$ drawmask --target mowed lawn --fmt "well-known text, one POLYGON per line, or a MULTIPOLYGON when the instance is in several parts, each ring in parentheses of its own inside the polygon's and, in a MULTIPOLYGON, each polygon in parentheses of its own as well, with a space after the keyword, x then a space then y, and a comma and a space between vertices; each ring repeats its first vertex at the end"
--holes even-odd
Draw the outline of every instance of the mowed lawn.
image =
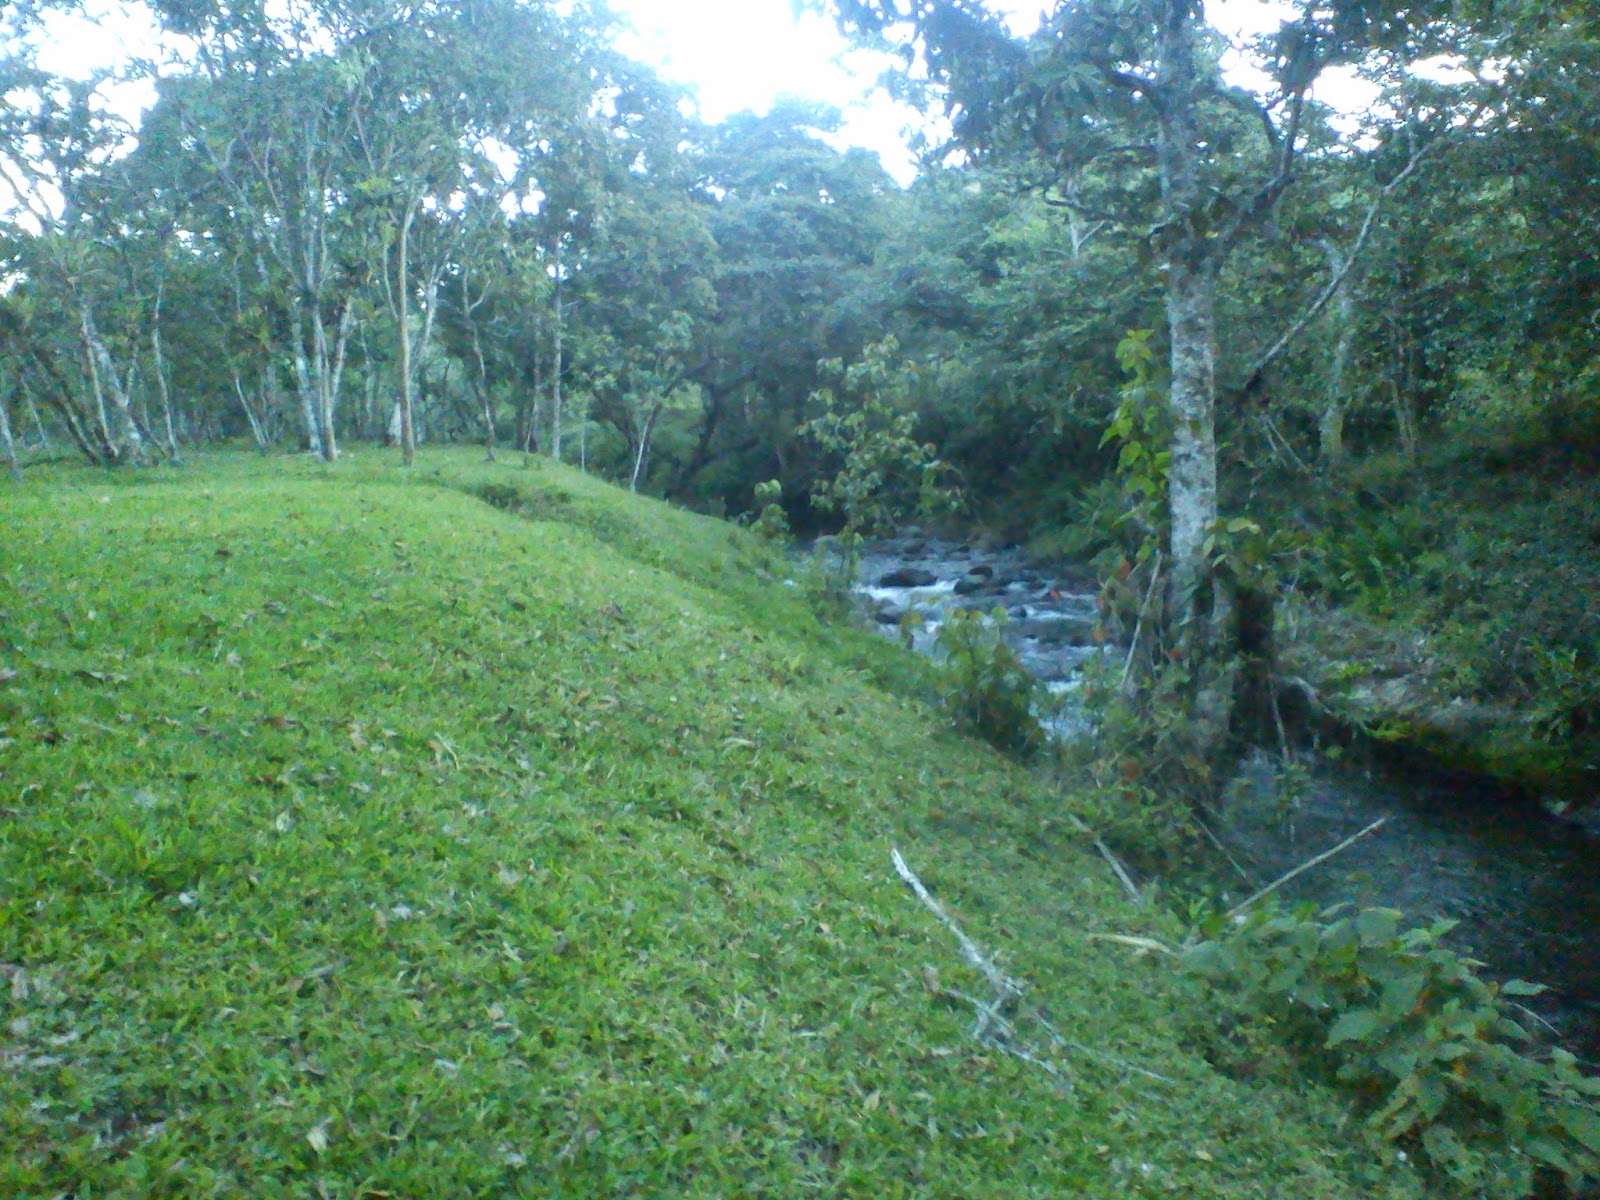
POLYGON ((1131 907, 1065 820, 1072 801, 954 732, 925 702, 925 669, 882 640, 820 623, 778 561, 740 530, 624 494, 559 466, 481 465, 466 451, 427 453, 409 473, 370 452, 330 470, 300 460, 217 457, 186 468, 106 475, 61 466, 0 487, 0 1195, 5 1197, 912 1197, 1365 1197, 1418 1194, 1418 1183, 1347 1131, 1337 1098, 1274 1071, 1221 1073, 1206 1061, 1215 1026, 1202 992, 1091 934, 1164 932, 1159 906, 1131 907), (972 1011, 946 993, 987 994, 948 933, 893 874, 892 844, 1081 1052, 1047 1047, 1060 1076, 971 1040, 972 1011))

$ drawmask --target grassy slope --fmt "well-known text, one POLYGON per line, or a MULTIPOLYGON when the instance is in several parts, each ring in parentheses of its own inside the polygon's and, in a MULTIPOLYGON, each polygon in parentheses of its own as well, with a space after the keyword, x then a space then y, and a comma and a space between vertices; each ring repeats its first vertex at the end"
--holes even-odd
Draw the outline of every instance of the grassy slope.
POLYGON ((986 750, 942 732, 934 714, 873 682, 900 672, 890 647, 818 626, 792 590, 760 583, 743 535, 553 468, 479 467, 466 453, 425 457, 410 476, 367 457, 329 472, 304 462, 221 461, 183 471, 113 477, 65 470, 22 487, 0 482, 0 703, 0 1051, 0 1195, 9 1196, 955 1196, 1369 1196, 1413 1194, 1405 1176, 1379 1176, 1362 1149, 1339 1150, 1336 1103, 1320 1093, 1223 1078, 1185 1044, 1192 993, 1085 934, 1152 928, 1055 821, 1061 801, 986 750), (1070 1095, 1034 1068, 968 1042, 969 1015, 929 995, 922 966, 976 993, 946 934, 894 879, 886 853, 892 840, 1076 1040, 1159 1069, 1170 1087, 1074 1056, 1070 1095), (495 509, 460 490, 488 482, 528 498, 521 516, 495 509))

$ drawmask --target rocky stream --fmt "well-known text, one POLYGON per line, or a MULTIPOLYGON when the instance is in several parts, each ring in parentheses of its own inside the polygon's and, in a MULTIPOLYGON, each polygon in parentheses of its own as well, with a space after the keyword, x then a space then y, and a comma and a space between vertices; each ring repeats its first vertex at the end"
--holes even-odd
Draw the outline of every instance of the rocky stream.
MULTIPOLYGON (((1492 974, 1544 983, 1551 990, 1530 1004, 1592 1068, 1600 1064, 1600 835, 1591 826, 1557 816, 1533 799, 1433 764, 1425 769, 1367 753, 1310 753, 1286 773, 1273 756, 1258 755, 1243 763, 1213 817, 1215 831, 1254 885, 1271 881, 1384 816, 1384 827, 1287 885, 1283 894, 1293 901, 1397 908, 1419 923, 1443 918, 1460 922, 1453 940, 1487 963, 1492 974)), ((1095 642, 1096 587, 1091 573, 1031 564, 1016 548, 986 548, 912 534, 867 545, 862 553, 858 591, 874 621, 890 636, 901 637, 904 616, 919 613, 912 640, 917 650, 938 655, 938 630, 956 608, 1006 611, 1005 637, 1029 671, 1066 702, 1062 714, 1050 718, 1049 731, 1060 738, 1081 735, 1087 725, 1069 701, 1083 663, 1099 654, 1122 652, 1095 642)))

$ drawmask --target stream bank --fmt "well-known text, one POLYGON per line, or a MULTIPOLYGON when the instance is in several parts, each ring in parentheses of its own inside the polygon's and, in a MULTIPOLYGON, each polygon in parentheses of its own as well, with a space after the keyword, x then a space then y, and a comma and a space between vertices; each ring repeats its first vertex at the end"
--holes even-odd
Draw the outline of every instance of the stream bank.
MULTIPOLYGON (((1283 889, 1284 899, 1326 905, 1343 902, 1400 909, 1413 921, 1457 920, 1455 943, 1486 962, 1493 976, 1529 979, 1552 990, 1529 1004, 1583 1059, 1600 1061, 1600 832, 1557 816, 1527 792, 1510 789, 1481 775, 1421 766, 1378 741, 1358 738, 1353 744, 1306 755, 1285 765, 1275 756, 1255 755, 1241 763, 1214 816, 1218 835, 1254 886, 1271 881, 1383 816, 1384 827, 1283 889)), ((1067 704, 1048 731, 1069 738, 1086 728, 1069 701, 1082 666, 1097 655, 1118 651, 1097 641, 1096 583, 1088 571, 1031 563, 1017 548, 965 543, 910 534, 864 546, 857 590, 872 620, 889 636, 902 637, 901 620, 911 612, 921 618, 910 639, 922 653, 937 653, 937 632, 955 609, 1004 610, 1004 635, 1026 668, 1067 704)), ((1293 670, 1312 692, 1342 677, 1359 698, 1364 675, 1343 658, 1327 669, 1309 653, 1315 641, 1292 629, 1293 670)))

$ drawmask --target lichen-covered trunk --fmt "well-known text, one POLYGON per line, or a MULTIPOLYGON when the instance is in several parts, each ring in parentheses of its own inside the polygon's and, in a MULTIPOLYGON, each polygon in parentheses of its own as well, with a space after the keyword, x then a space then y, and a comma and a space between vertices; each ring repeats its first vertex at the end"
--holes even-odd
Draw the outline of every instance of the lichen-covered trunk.
POLYGON ((412 208, 407 211, 399 232, 398 253, 398 285, 396 295, 397 319, 399 339, 400 407, 400 427, 399 431, 403 463, 409 466, 415 461, 415 437, 409 303, 409 234, 414 212, 412 208))
POLYGON ((138 460, 143 456, 144 440, 134 416, 131 401, 123 385, 109 349, 99 335, 89 308, 85 305, 80 308, 81 334, 88 362, 91 384, 95 395, 98 425, 105 447, 108 461, 138 460), (110 392, 116 427, 114 432, 105 401, 107 391, 110 392))
POLYGON ((1345 458, 1344 429, 1348 400, 1349 370, 1353 355, 1356 329, 1356 301, 1355 282, 1348 274, 1349 267, 1344 253, 1330 241, 1327 245, 1331 268, 1335 274, 1346 273, 1334 299, 1333 314, 1335 340, 1330 361, 1326 396, 1318 424, 1320 461, 1325 469, 1336 469, 1345 458))
POLYGON ((6 400, 0 395, 0 450, 3 450, 11 475, 20 482, 24 477, 19 463, 6 400))
POLYGON ((1165 0, 1158 35, 1159 121, 1158 162, 1165 219, 1161 236, 1167 274, 1165 304, 1170 346, 1171 459, 1168 472, 1170 563, 1166 609, 1174 651, 1189 674, 1190 716, 1197 745, 1207 754, 1221 747, 1231 725, 1236 646, 1228 588, 1220 585, 1211 560, 1218 505, 1215 415, 1217 340, 1215 298, 1219 260, 1227 251, 1214 242, 1207 210, 1209 195, 1200 167, 1207 148, 1196 121, 1200 104, 1218 83, 1216 63, 1200 51, 1201 21, 1190 0, 1165 0))
POLYGON ((300 403, 302 421, 305 427, 308 451, 320 458, 327 460, 322 434, 317 388, 313 380, 312 367, 305 350, 304 339, 304 313, 297 308, 292 349, 297 390, 300 403))
POLYGON ((550 430, 550 455, 558 462, 562 460, 563 397, 562 388, 564 337, 563 291, 559 274, 561 266, 559 255, 557 261, 557 278, 555 283, 552 379, 552 408, 550 430))
POLYGON ((1196 263, 1174 262, 1170 270, 1166 304, 1170 342, 1170 408, 1173 424, 1169 483, 1173 601, 1186 623, 1209 607, 1209 598, 1203 595, 1211 579, 1206 544, 1218 517, 1215 423, 1215 271, 1203 257, 1196 263))

